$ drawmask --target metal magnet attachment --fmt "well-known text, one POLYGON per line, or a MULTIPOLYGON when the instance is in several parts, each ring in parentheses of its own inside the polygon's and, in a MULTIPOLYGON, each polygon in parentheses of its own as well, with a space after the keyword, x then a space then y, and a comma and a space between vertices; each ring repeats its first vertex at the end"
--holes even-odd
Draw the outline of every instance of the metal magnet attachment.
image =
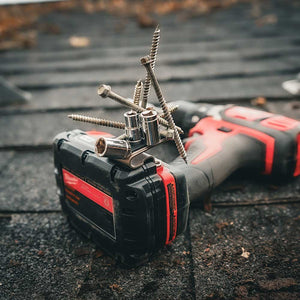
POLYGON ((137 112, 133 111, 129 111, 125 113, 124 112, 125 124, 125 132, 130 141, 134 142, 136 141, 140 141, 141 139, 141 130, 139 124, 138 116, 137 112))
POLYGON ((140 114, 142 125, 143 132, 145 137, 146 145, 156 145, 160 140, 158 117, 158 116, 157 112, 153 110, 146 110, 140 114))
POLYGON ((100 137, 96 142, 95 147, 96 153, 97 153, 102 157, 108 157, 118 159, 125 159, 131 155, 131 147, 129 143, 127 141, 123 140, 108 138, 100 137))

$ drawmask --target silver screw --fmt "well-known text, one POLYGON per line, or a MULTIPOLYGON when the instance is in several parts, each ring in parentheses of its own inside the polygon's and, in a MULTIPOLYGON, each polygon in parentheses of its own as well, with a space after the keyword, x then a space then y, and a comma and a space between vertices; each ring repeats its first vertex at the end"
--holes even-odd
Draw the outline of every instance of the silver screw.
MULTIPOLYGON (((120 129, 125 129, 125 123, 109 120, 91 117, 86 116, 82 115, 74 114, 68 115, 68 117, 72 119, 72 120, 84 122, 98 125, 115 128, 120 129)), ((172 138, 170 129, 168 130, 163 131, 159 134, 164 137, 168 139, 170 139, 172 138)), ((117 139, 123 140, 127 138, 129 138, 128 137, 125 133, 117 137, 117 139)))
MULTIPOLYGON (((140 113, 147 110, 137 105, 125 98, 119 95, 112 91, 110 86, 108 85, 102 84, 98 89, 98 95, 104 98, 108 97, 118 102, 123 105, 130 107, 133 110, 139 113, 140 113)), ((159 123, 167 127, 169 126, 169 125, 168 121, 160 117, 158 117, 158 119, 159 123)), ((176 126, 177 129, 179 133, 183 133, 183 131, 180 127, 176 126)))
POLYGON ((138 80, 136 85, 135 88, 134 92, 133 99, 134 104, 138 105, 140 104, 141 92, 143 88, 143 84, 141 80, 138 80))
MULTIPOLYGON (((169 105, 168 108, 169 111, 172 115, 179 107, 179 105, 176 105, 172 106, 174 105, 169 105)), ((166 115, 164 114, 159 115, 164 118, 166 118, 166 115)))
MULTIPOLYGON (((151 66, 153 70, 155 66, 155 65, 158 48, 159 44, 160 34, 160 30, 159 26, 157 26, 153 34, 151 47, 149 56, 151 61, 151 66)), ((144 108, 146 108, 150 91, 151 79, 148 73, 147 72, 144 85, 144 89, 142 101, 141 106, 144 108)))
POLYGON ((183 160, 187 163, 187 156, 182 142, 180 138, 179 134, 172 116, 170 112, 169 111, 167 104, 162 94, 162 92, 157 79, 155 75, 154 71, 151 66, 151 61, 149 56, 141 58, 141 62, 145 67, 150 77, 155 91, 160 104, 167 121, 168 121, 169 125, 170 128, 174 130, 174 140, 178 151, 183 160))
POLYGON ((73 120, 78 121, 95 124, 103 126, 116 128, 121 129, 125 129, 125 123, 109 120, 91 117, 86 116, 82 115, 74 114, 72 114, 67 116, 73 120))

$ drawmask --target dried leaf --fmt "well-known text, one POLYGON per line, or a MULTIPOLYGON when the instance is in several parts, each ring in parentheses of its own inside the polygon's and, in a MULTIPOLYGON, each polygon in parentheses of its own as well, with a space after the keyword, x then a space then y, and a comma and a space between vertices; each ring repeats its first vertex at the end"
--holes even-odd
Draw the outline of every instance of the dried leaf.
POLYGON ((103 256, 105 254, 100 250, 96 250, 94 254, 95 258, 98 258, 103 256))
POLYGON ((137 18, 137 19, 139 26, 143 28, 154 27, 158 24, 157 23, 150 15, 143 13, 144 14, 139 14, 137 18))
POLYGON ((113 284, 109 286, 110 288, 111 289, 115 291, 120 291, 123 289, 117 284, 113 284))
POLYGON ((69 42, 72 47, 77 48, 81 48, 88 47, 90 44, 90 39, 86 37, 73 36, 69 38, 69 42))
POLYGON ((266 105, 267 101, 265 97, 258 97, 256 98, 252 100, 251 99, 251 104, 255 106, 259 106, 262 107, 266 105))
POLYGON ((226 227, 230 225, 229 224, 228 222, 219 222, 221 223, 217 223, 215 224, 218 229, 221 230, 226 227))
POLYGON ((242 252, 241 256, 247 259, 249 258, 250 254, 250 252, 245 251, 245 250, 242 246, 242 252))

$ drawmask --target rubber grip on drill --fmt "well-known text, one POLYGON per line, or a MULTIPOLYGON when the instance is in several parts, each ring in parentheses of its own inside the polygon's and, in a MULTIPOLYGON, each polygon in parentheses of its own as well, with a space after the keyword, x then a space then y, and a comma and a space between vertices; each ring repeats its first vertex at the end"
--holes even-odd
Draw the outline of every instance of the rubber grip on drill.
MULTIPOLYGON (((212 189, 218 185, 238 169, 245 168, 250 168, 259 170, 259 172, 263 172, 265 167, 265 145, 258 140, 252 137, 224 127, 216 127, 211 122, 211 126, 202 133, 198 131, 189 138, 185 140, 185 146, 187 151, 188 165, 179 167, 184 170, 189 190, 190 201, 200 200, 209 193, 212 189)), ((177 159, 173 164, 180 163, 177 159)))

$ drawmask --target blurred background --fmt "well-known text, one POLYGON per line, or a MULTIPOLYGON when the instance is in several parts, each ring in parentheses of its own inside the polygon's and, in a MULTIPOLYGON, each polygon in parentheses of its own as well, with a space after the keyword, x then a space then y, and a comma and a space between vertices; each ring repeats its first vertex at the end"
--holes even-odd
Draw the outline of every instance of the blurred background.
MULTIPOLYGON (((153 30, 158 23, 161 27, 161 45, 158 52, 157 73, 168 101, 176 100, 203 101, 241 101, 247 104, 251 102, 260 106, 265 105, 267 100, 298 100, 300 82, 282 87, 283 82, 296 79, 299 69, 299 1, 243 0, 199 0, 171 1, 95 0, 83 1, 79 0, 65 1, 20 1, 40 3, 12 5, 15 1, 2 0, 0 11, 0 73, 9 83, 21 88, 19 95, 31 100, 22 108, 42 109, 106 106, 111 104, 100 102, 96 94, 96 87, 101 82, 110 84, 125 97, 132 97, 135 80, 145 77, 145 72, 139 63, 139 58, 149 52, 153 30)), ((22 102, 22 98, 15 94, 15 99, 4 95, 0 103, 4 105, 22 102)), ((286 108, 285 102, 273 103, 289 113, 289 105, 297 105, 292 101, 286 108)))
MULTIPOLYGON (((300 183, 299 178, 288 183, 276 184, 242 176, 231 177, 211 195, 214 212, 208 213, 198 208, 192 208, 187 232, 166 248, 152 261, 134 270, 125 270, 71 228, 61 212, 53 171, 52 140, 57 133, 70 129, 103 130, 119 135, 119 130, 76 122, 67 118, 67 114, 74 113, 122 121, 125 109, 113 100, 100 98, 96 93, 100 83, 110 84, 113 90, 124 97, 132 97, 136 80, 145 78, 145 70, 140 64, 140 57, 148 55, 154 29, 158 23, 162 32, 155 70, 164 95, 167 101, 183 100, 201 103, 227 104, 232 103, 256 108, 300 119, 299 73, 300 69, 300 0, 159 0, 155 1, 113 0, 28 1, 0 0, 0 229, 0 298, 9 299, 126 299, 156 298, 166 299, 299 299, 299 276, 300 272, 299 243, 296 237, 299 232, 299 205, 300 183)), ((168 150, 159 154, 166 160, 177 154, 168 150)), ((149 101, 157 105, 155 94, 151 90, 149 101)))

